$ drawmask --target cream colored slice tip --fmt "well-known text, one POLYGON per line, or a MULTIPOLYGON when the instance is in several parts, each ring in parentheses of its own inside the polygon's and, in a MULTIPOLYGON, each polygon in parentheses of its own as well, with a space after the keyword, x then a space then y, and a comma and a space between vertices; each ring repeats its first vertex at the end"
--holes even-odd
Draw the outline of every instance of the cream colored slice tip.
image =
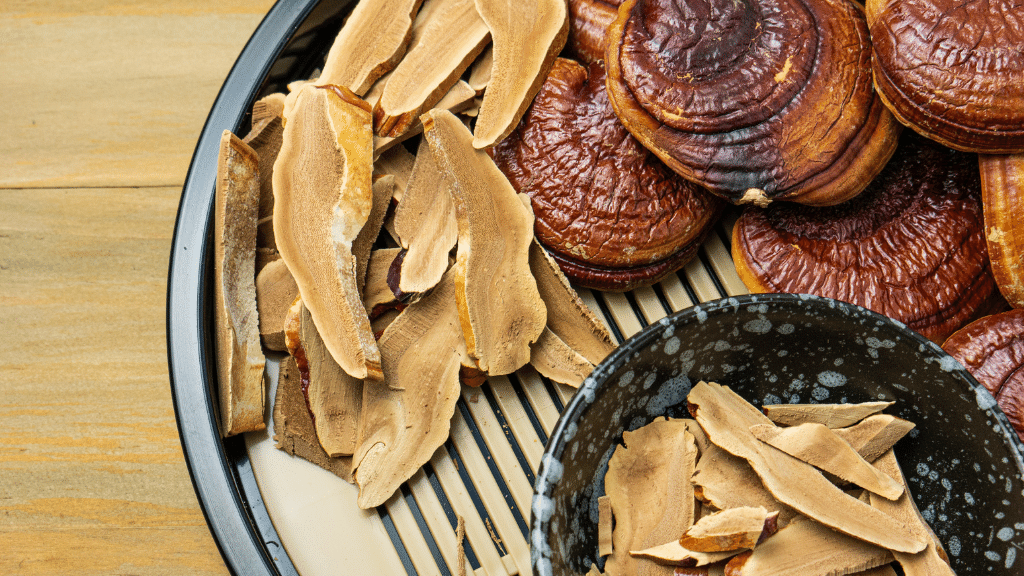
POLYGON ((840 428, 850 426, 893 405, 893 402, 867 402, 856 404, 791 404, 769 405, 763 406, 763 411, 768 418, 777 424, 789 426, 807 423, 819 423, 831 428, 840 428))

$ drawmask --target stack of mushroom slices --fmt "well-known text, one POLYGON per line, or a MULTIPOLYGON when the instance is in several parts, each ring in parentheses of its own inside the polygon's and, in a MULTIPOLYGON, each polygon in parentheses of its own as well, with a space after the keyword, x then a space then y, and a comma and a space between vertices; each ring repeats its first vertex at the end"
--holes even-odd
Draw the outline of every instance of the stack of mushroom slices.
POLYGON ((796 576, 895 575, 894 561, 907 576, 953 575, 946 554, 914 504, 891 447, 915 426, 906 420, 882 413, 892 402, 833 405, 792 405, 764 406, 764 414, 725 386, 702 381, 688 394, 692 419, 658 419, 639 429, 626 433, 610 459, 604 482, 606 494, 599 499, 599 553, 606 558, 604 573, 609 576, 640 574, 702 574, 796 576))

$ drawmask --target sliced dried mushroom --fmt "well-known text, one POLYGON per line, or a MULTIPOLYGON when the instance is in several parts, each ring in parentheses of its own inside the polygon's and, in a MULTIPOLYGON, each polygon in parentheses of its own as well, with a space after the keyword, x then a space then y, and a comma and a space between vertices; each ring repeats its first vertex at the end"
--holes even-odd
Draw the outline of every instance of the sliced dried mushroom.
POLYGON ((808 423, 819 423, 830 428, 840 428, 853 425, 867 417, 882 411, 895 403, 893 402, 865 402, 853 404, 788 404, 766 405, 761 408, 764 413, 773 423, 785 426, 790 426, 808 423))
POLYGON ((391 264, 400 252, 400 248, 384 248, 371 251, 363 294, 364 305, 371 321, 386 310, 396 308, 400 303, 387 283, 387 277, 391 264))
POLYGON ((892 447, 915 427, 914 423, 891 415, 883 414, 875 414, 854 425, 846 428, 838 428, 833 431, 851 446, 868 462, 873 462, 892 447))
MULTIPOLYGON (((909 491, 905 490, 903 495, 895 502, 870 494, 870 505, 906 524, 908 532, 919 538, 924 539, 928 544, 925 550, 915 554, 909 554, 897 551, 892 552, 900 565, 905 576, 955 576, 936 537, 921 515, 909 491)), ((893 451, 891 450, 876 461, 875 466, 883 473, 902 485, 907 485, 893 451)))
POLYGON ((357 236, 352 242, 351 251, 356 263, 356 281, 358 290, 361 295, 364 289, 371 251, 380 233, 395 190, 395 178, 391 174, 373 177, 372 192, 372 206, 365 225, 361 228, 357 236))
POLYGON ((738 507, 757 506, 780 513, 778 520, 779 526, 786 526, 797 514, 793 509, 778 502, 772 494, 765 489, 760 480, 748 463, 743 459, 728 453, 714 444, 710 444, 702 450, 692 479, 698 499, 719 510, 738 507))
POLYGON ((599 62, 586 68, 572 60, 558 59, 519 127, 494 148, 494 159, 518 191, 531 196, 536 214, 535 236, 551 253, 565 274, 580 286, 608 290, 626 290, 656 282, 685 264, 692 258, 722 212, 723 202, 698 186, 680 178, 632 137, 613 112, 605 89, 604 70, 599 62))
POLYGON ((566 0, 521 0, 513 3, 506 0, 475 0, 477 10, 490 31, 493 44, 493 64, 491 76, 474 128, 474 148, 489 148, 504 138, 514 129, 540 88, 558 54, 565 45, 569 26, 566 0))
POLYGON ((295 281, 283 260, 277 260, 267 264, 257 275, 255 283, 255 291, 260 333, 263 344, 270 350, 283 351, 287 349, 285 344, 283 327, 286 313, 298 295, 298 288, 295 281))
POLYGON ((349 15, 329 51, 318 83, 343 86, 362 96, 378 78, 396 66, 402 58, 409 40, 413 19, 424 0, 360 0, 349 15))
MULTIPOLYGON (((556 382, 578 388, 586 377, 592 372, 595 366, 552 331, 549 327, 545 327, 537 341, 531 347, 530 364, 542 375, 556 382)), ((547 303, 550 309, 551 304, 547 303)))
POLYGON ((326 349, 307 309, 303 306, 300 322, 300 340, 305 355, 309 376, 308 386, 305 391, 317 438, 325 453, 331 457, 349 456, 353 454, 357 442, 358 426, 362 403, 363 382, 350 376, 340 368, 326 349))
POLYGON ((727 563, 725 570, 726 576, 805 576, 809 574, 840 576, 854 574, 892 562, 893 554, 884 548, 842 534, 811 520, 804 520, 791 523, 753 550, 735 557, 727 563))
POLYGON ((609 462, 604 484, 606 493, 611 499, 615 523, 613 534, 613 554, 606 559, 605 572, 610 575, 630 575, 639 573, 649 561, 631 556, 628 552, 641 550, 676 539, 693 521, 693 492, 688 480, 692 473, 696 458, 696 447, 684 421, 660 418, 639 429, 623 432, 623 445, 617 446, 609 462))
POLYGON ((890 0, 874 3, 870 30, 873 49, 872 65, 876 90, 900 121, 929 138, 950 147, 969 152, 996 153, 1024 152, 1024 58, 1019 48, 1024 42, 1024 29, 1020 25, 1020 5, 1014 0, 992 0, 975 5, 952 0, 890 0))
POLYGON ((493 47, 488 47, 477 59, 472 65, 467 83, 476 93, 478 97, 483 93, 490 81, 493 67, 493 47))
POLYGON ((751 292, 787 292, 819 295, 856 304, 903 322, 910 328, 938 342, 973 319, 1005 308, 1005 303, 997 291, 987 256, 976 158, 930 142, 907 130, 893 159, 862 195, 848 203, 830 208, 813 208, 777 203, 765 209, 746 208, 733 229, 732 254, 739 276, 751 292))
POLYGON ((415 45, 409 47, 409 51, 391 74, 380 98, 374 107, 374 126, 377 134, 386 137, 397 137, 408 131, 424 112, 432 108, 458 82, 461 75, 486 46, 490 38, 489 30, 475 7, 473 0, 430 0, 433 6, 415 45))
POLYGON ((840 532, 890 550, 914 553, 924 549, 926 542, 922 539, 908 534, 905 523, 896 521, 841 491, 810 465, 759 442, 749 431, 750 426, 771 423, 762 413, 729 389, 713 383, 700 382, 691 391, 688 397, 690 412, 704 429, 712 442, 729 452, 746 460, 757 474, 764 486, 774 497, 812 519, 840 532))
POLYGON ((762 424, 751 426, 750 431, 756 438, 806 463, 890 500, 896 500, 903 492, 903 487, 876 469, 868 462, 862 458, 854 448, 824 425, 817 423, 805 423, 786 428, 780 428, 770 424, 766 425, 762 424))
POLYGON ((735 203, 764 205, 779 198, 813 205, 835 205, 856 196, 881 169, 894 150, 900 126, 872 89, 870 42, 862 8, 844 0, 822 0, 776 4, 710 1, 697 11, 689 11, 688 4, 667 0, 624 0, 609 31, 605 61, 610 99, 619 117, 634 136, 682 176, 735 203))
MULTIPOLYGON (((689 568, 697 568, 706 566, 710 564, 715 564, 732 557, 743 550, 736 550, 725 552, 699 552, 687 549, 680 545, 678 541, 672 541, 667 543, 636 551, 630 551, 631 555, 637 558, 643 558, 651 560, 659 564, 689 568)), ((681 574, 677 570, 671 574, 681 574)))
POLYGON ((979 155, 986 242, 994 278, 1001 293, 1014 308, 1024 308, 1024 220, 1021 216, 1024 212, 1024 153, 1004 156, 988 155, 979 155))
POLYGON ((367 220, 372 205, 372 136, 368 106, 345 88, 305 85, 300 90, 290 114, 286 116, 283 144, 274 169, 274 230, 280 252, 290 271, 328 349, 341 367, 354 378, 381 379, 380 357, 358 289, 352 243, 367 220))
POLYGON ((455 274, 450 270, 432 292, 407 307, 385 330, 380 339, 385 383, 364 386, 360 441, 354 456, 356 482, 359 486, 358 504, 360 508, 369 509, 382 504, 432 456, 437 448, 448 438, 451 420, 460 391, 459 370, 465 351, 455 297, 455 274))
POLYGON ((770 512, 762 507, 740 507, 722 510, 703 517, 685 531, 678 541, 681 546, 690 550, 709 553, 722 552, 751 549, 778 531, 778 512, 770 512))
POLYGON ((248 431, 264 429, 264 389, 263 374, 265 359, 261 348, 255 288, 256 219, 259 201, 258 159, 255 152, 230 131, 223 131, 218 158, 214 213, 215 319, 221 432, 225 437, 248 431))
POLYGON ((418 148, 415 161, 405 193, 394 213, 394 228, 404 252, 394 272, 397 276, 397 294, 413 294, 425 292, 434 286, 448 268, 450 251, 455 246, 458 235, 458 226, 446 176, 436 165, 427 140, 423 138, 418 148))
POLYGON ((256 152, 259 159, 260 191, 259 209, 257 219, 257 246, 276 249, 276 244, 273 234, 273 166, 282 143, 283 123, 284 93, 274 93, 259 100, 253 105, 252 118, 252 128, 243 140, 256 152))
POLYGON ((611 500, 609 496, 605 495, 598 498, 598 533, 598 547, 600 556, 607 556, 611 554, 613 550, 613 542, 612 538, 613 528, 613 522, 611 500))
POLYGON ((546 323, 546 307, 540 296, 529 266, 529 248, 533 235, 533 215, 486 153, 471 147, 472 136, 459 119, 448 111, 432 110, 423 117, 426 137, 436 164, 449 181, 458 227, 458 247, 454 268, 456 276, 456 297, 468 352, 480 369, 491 375, 509 374, 529 362, 531 344, 538 339, 546 323))

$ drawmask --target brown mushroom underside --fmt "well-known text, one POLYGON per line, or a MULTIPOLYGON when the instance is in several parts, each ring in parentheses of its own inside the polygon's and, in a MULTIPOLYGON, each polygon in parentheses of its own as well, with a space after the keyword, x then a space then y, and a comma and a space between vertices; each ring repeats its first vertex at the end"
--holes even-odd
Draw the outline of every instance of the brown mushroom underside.
POLYGON ((857 304, 901 321, 926 336, 939 342, 972 319, 1005 308, 1005 302, 998 293, 987 257, 976 158, 936 145, 908 131, 891 163, 860 197, 838 207, 816 208, 777 204, 764 209, 748 208, 734 227, 732 253, 739 274, 751 292, 782 292, 814 294, 857 304))
POLYGON ((571 60, 559 59, 518 129, 494 148, 495 161, 518 191, 531 196, 536 218, 535 235, 550 251, 568 277, 586 287, 623 290, 654 282, 688 262, 720 213, 723 203, 698 187, 678 177, 628 133, 615 116, 604 88, 604 71, 600 64, 591 65, 589 69, 571 60))

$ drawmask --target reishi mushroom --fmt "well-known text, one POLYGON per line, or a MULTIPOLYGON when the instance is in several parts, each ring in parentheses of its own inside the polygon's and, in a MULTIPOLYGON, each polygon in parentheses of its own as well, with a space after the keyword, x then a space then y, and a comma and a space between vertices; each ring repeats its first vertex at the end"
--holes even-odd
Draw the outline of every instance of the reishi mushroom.
POLYGON ((1009 155, 979 155, 979 162, 984 213, 985 235, 993 274, 1000 292, 1014 308, 1024 308, 1024 153, 1009 155))

